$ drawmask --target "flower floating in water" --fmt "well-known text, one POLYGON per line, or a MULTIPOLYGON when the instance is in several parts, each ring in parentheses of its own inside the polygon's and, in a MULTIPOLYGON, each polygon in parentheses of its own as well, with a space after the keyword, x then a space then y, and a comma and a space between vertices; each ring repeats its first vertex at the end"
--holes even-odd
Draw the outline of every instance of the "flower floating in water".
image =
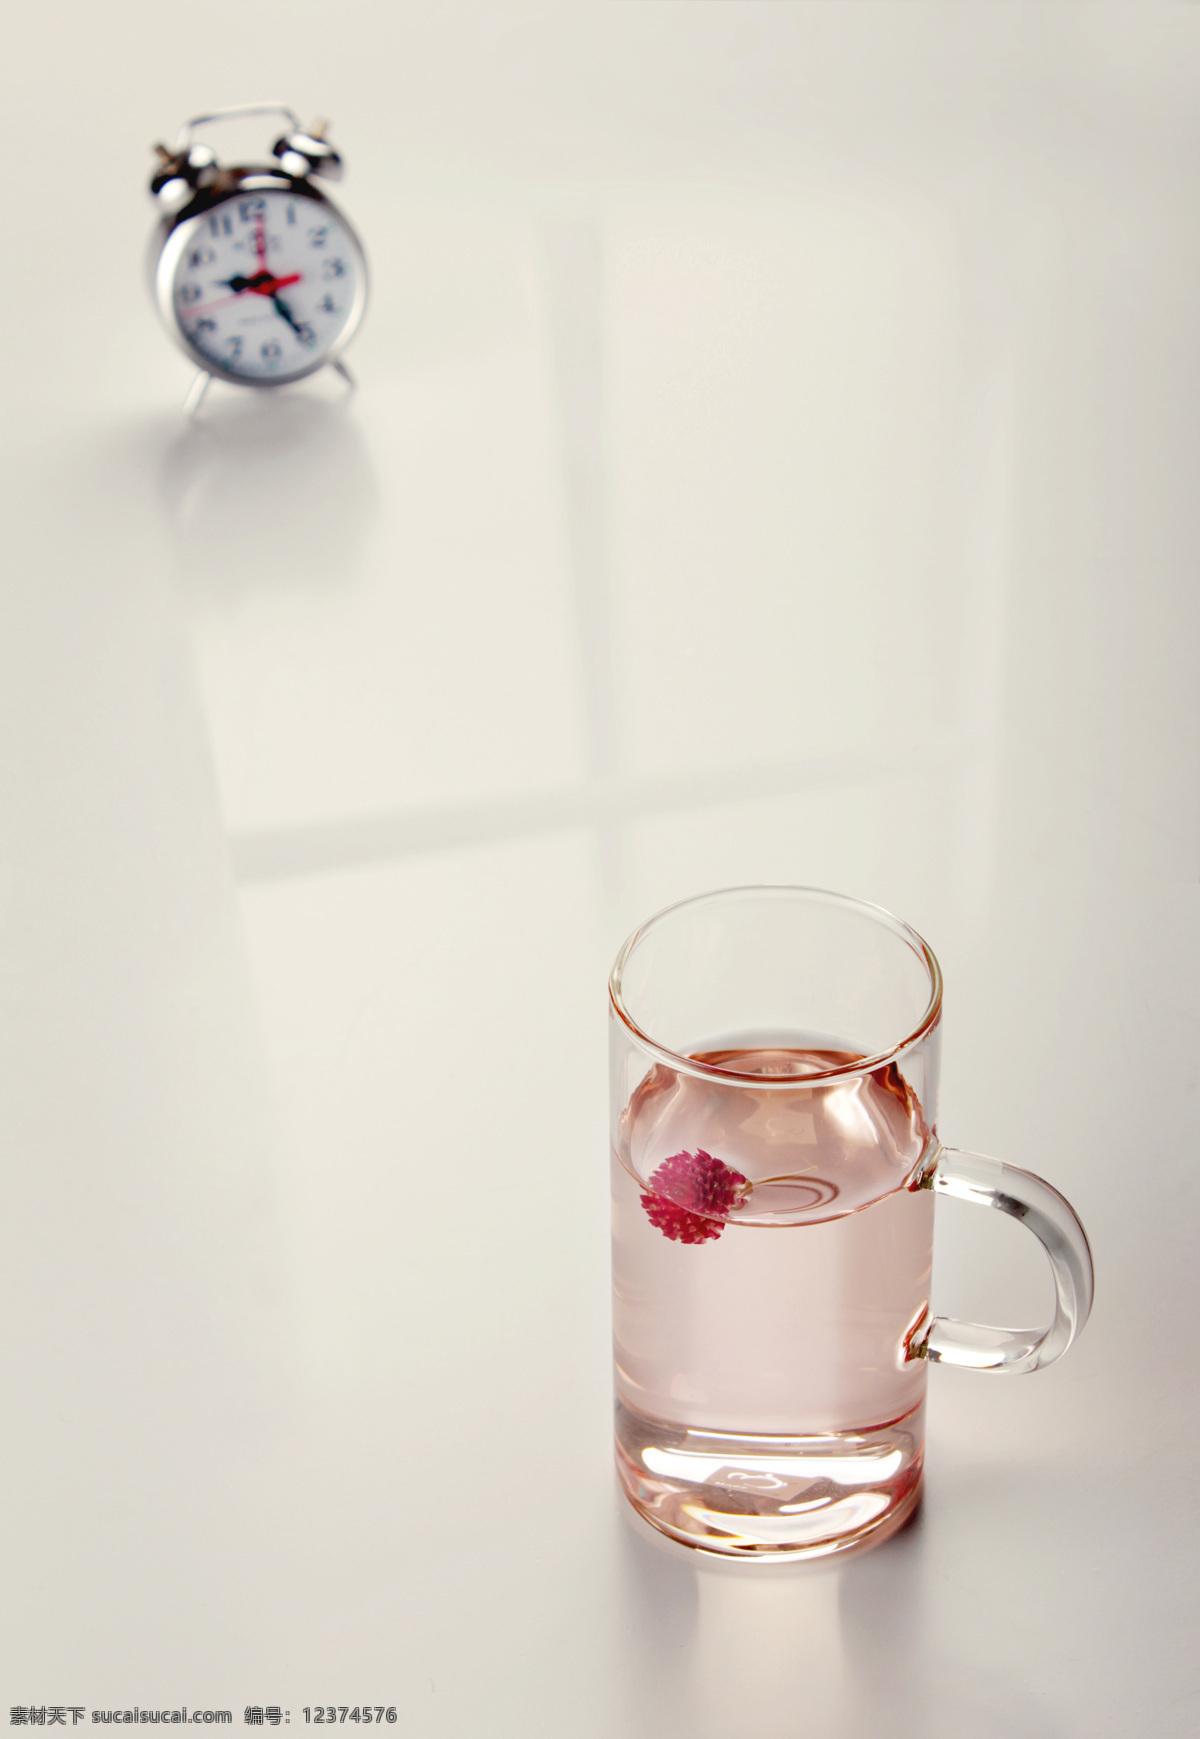
POLYGON ((669 1239, 694 1244, 721 1236, 723 1217, 744 1201, 752 1188, 745 1176, 703 1150, 679 1152, 662 1162, 649 1178, 650 1192, 641 1194, 641 1203, 653 1225, 669 1239))

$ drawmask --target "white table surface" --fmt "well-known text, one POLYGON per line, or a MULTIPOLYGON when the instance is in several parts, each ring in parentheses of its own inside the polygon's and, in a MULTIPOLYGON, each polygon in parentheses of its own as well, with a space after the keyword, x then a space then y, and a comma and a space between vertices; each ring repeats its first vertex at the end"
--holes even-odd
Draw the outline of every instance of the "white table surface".
MULTIPOLYGON (((1195 1159, 1200 946, 1197 529, 1200 9, 1190 6, 445 3, 173 7, 26 7, 6 25, 4 560, 0 613, 0 1377, 0 1723, 14 1706, 226 1708, 385 1704, 412 1735, 1169 1736, 1197 1730, 1195 1159), (1032 1380, 932 1372, 926 1500, 914 1525, 873 1553, 813 1567, 728 1567, 658 1541, 626 1514, 610 1473, 604 987, 610 957, 636 921, 688 892, 760 879, 832 886, 894 908, 931 939, 948 977, 942 1136, 1043 1172, 1073 1199, 1093 1239, 1099 1285, 1092 1323, 1065 1363, 1032 1380), (349 169, 339 198, 368 241, 375 283, 350 398, 329 378, 273 396, 216 388, 193 425, 179 415, 190 372, 158 328, 141 283, 151 142, 205 106, 270 95, 331 117, 349 169)), ((952 1314, 1030 1321, 1049 1307, 1045 1264, 1018 1226, 940 1202, 935 1307, 952 1314)))

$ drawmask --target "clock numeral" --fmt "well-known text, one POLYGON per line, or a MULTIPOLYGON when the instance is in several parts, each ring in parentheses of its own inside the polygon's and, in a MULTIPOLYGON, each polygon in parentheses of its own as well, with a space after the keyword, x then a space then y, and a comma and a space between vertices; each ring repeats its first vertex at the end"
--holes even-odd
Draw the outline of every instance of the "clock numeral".
POLYGON ((244 223, 252 222, 265 213, 266 208, 265 201, 262 197, 258 197, 242 199, 238 203, 239 219, 244 223))
POLYGON ((240 359, 243 347, 243 338, 239 335, 235 335, 227 339, 228 361, 234 363, 240 359))
POLYGON ((209 334, 217 330, 216 322, 210 318, 206 317, 201 317, 196 323, 193 329, 194 335, 209 334))
POLYGON ((318 310, 327 314, 334 314, 340 311, 339 306, 335 303, 331 293, 327 292, 318 304, 318 310))
POLYGON ((203 295, 203 288, 198 284, 184 284, 178 292, 178 298, 181 305, 186 308, 200 301, 203 295))
POLYGON ((293 201, 288 203, 287 212, 287 223, 294 226, 296 222, 296 203, 293 201))
POLYGON ((227 237, 232 234, 232 222, 228 213, 221 213, 209 217, 208 221, 210 233, 214 238, 227 237))
POLYGON ((261 354, 264 360, 270 361, 279 358, 282 354, 282 349, 281 345, 273 341, 262 343, 261 350, 261 354))
POLYGON ((337 279, 346 275, 347 269, 345 262, 338 258, 330 258, 325 261, 322 269, 324 277, 328 280, 337 279))
POLYGON ((198 270, 214 262, 216 258, 215 250, 205 245, 193 249, 188 256, 187 262, 189 269, 198 270))
POLYGON ((327 224, 308 230, 308 237, 310 245, 314 248, 324 248, 331 231, 331 227, 327 224))

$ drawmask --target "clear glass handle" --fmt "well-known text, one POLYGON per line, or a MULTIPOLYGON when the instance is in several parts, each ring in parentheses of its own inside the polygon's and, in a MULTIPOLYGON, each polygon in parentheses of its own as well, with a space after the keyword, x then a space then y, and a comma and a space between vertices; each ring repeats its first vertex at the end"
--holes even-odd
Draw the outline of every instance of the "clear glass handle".
POLYGON ((1033 1371, 1061 1357, 1084 1325, 1091 1310, 1094 1286, 1092 1258, 1085 1231, 1070 1205, 1054 1188, 1035 1175, 988 1157, 944 1147, 923 1185, 961 1200, 1000 1210, 1027 1224, 1046 1249, 1055 1283, 1056 1305, 1054 1320, 1045 1331, 1012 1331, 936 1317, 910 1341, 909 1356, 975 1369, 1011 1373, 1033 1371))

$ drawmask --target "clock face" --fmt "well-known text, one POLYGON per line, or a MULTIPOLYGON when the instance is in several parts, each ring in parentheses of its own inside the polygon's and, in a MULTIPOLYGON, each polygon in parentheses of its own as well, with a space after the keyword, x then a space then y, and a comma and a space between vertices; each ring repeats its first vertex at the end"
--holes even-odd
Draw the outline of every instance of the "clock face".
POLYGON ((292 380, 320 366, 346 341, 361 315, 365 294, 365 270, 361 251, 349 227, 326 202, 282 187, 239 192, 183 224, 171 235, 160 266, 160 283, 187 346, 202 366, 228 378, 259 384, 292 380))

